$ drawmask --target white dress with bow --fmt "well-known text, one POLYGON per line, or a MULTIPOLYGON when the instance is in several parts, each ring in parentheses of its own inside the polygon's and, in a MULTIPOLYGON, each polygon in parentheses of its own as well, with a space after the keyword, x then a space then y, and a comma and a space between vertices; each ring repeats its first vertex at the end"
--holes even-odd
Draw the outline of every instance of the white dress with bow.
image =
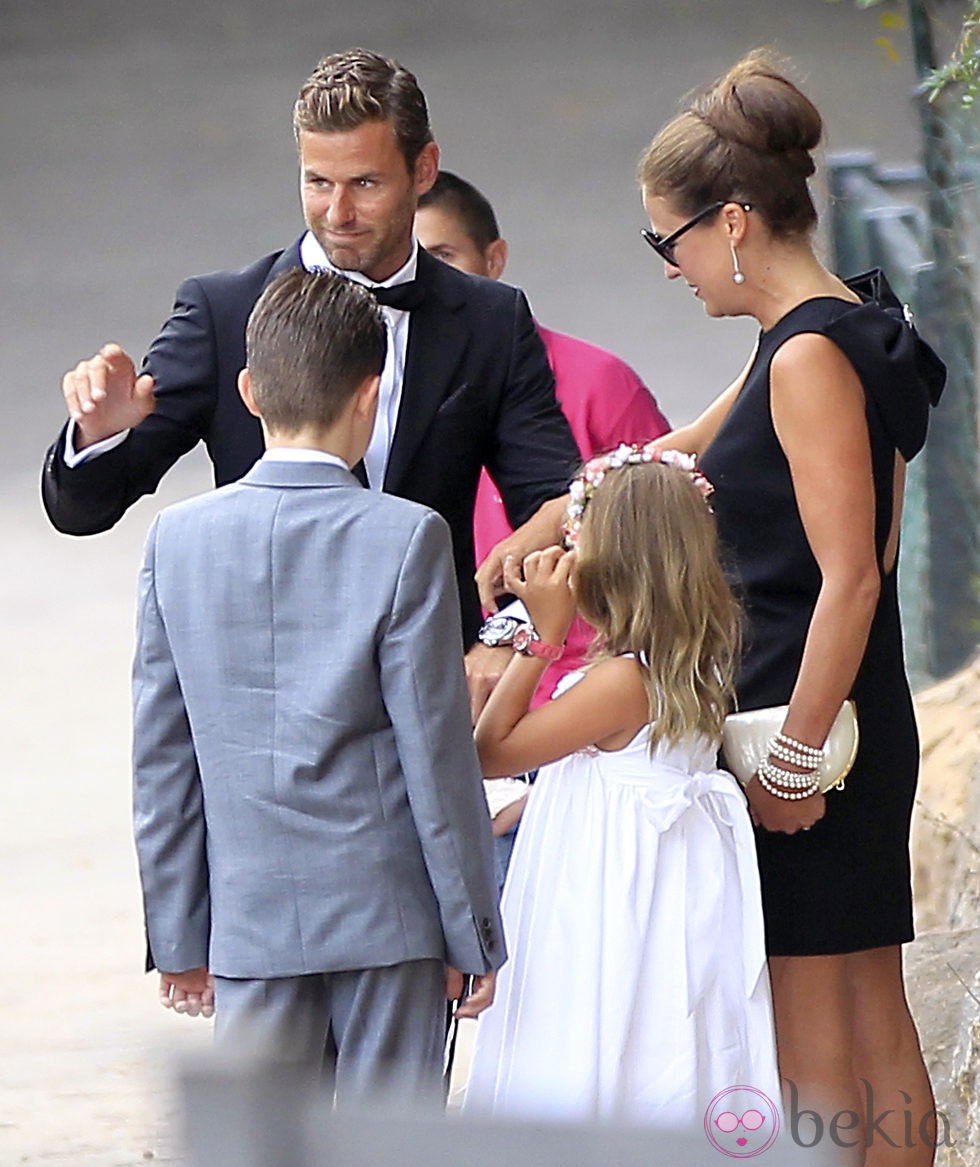
POLYGON ((749 1086, 780 1099, 753 832, 741 790, 732 775, 714 768, 716 747, 704 741, 657 747, 651 757, 644 728, 627 747, 614 751, 584 750, 541 769, 522 820, 503 895, 503 916, 510 957, 499 976, 495 1003, 479 1020, 465 1107, 473 1112, 537 1119, 623 1121, 674 1127, 701 1125, 713 1096, 730 1087, 749 1086))

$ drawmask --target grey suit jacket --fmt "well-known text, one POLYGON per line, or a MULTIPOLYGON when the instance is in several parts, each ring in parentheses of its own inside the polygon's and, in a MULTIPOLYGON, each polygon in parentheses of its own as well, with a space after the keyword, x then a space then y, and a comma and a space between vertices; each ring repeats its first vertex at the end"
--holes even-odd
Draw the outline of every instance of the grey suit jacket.
POLYGON ((134 809, 150 965, 171 972, 205 965, 224 977, 265 978, 383 966, 421 958, 444 958, 469 974, 500 966, 505 956, 493 871, 491 836, 470 725, 450 536, 445 520, 420 504, 366 490, 344 469, 323 464, 259 462, 240 482, 162 511, 148 535, 141 577, 134 679, 134 809))

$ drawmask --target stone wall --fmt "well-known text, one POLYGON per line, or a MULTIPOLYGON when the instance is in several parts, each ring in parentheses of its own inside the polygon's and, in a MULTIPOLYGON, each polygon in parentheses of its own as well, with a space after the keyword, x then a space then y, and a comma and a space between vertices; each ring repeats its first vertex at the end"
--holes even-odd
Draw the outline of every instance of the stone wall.
POLYGON ((937 1162, 941 1167, 980 1167, 980 657, 971 666, 915 697, 922 745, 922 767, 913 823, 912 854, 918 940, 906 948, 905 959, 908 992, 936 1095, 937 1109, 947 1118, 952 1145, 939 1147, 937 1162))
POLYGON ((913 875, 918 930, 980 928, 980 657, 970 667, 915 697, 921 738, 922 762, 912 835, 913 875))

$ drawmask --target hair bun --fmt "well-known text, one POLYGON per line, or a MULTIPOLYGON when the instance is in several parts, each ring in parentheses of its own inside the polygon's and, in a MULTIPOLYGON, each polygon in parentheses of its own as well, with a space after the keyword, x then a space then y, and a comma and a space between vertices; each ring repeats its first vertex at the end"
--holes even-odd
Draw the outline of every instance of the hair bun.
POLYGON ((811 154, 822 138, 822 119, 814 106, 778 69, 774 58, 764 50, 753 50, 692 103, 691 110, 723 139, 762 154, 778 154, 805 178, 816 170, 811 154))
POLYGON ((684 109, 660 130, 640 159, 638 174, 645 194, 669 197, 678 213, 690 216, 717 202, 747 201, 776 237, 788 238, 807 234, 817 222, 817 214, 807 181, 816 170, 812 153, 822 138, 822 120, 815 107, 784 74, 775 59, 764 49, 749 53, 716 82, 690 96, 684 109))

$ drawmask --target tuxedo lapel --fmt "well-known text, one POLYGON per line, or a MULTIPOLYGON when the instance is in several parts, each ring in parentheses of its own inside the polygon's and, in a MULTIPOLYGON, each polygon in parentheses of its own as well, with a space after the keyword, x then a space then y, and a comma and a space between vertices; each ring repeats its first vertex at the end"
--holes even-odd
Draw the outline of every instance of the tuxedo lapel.
POLYGON ((384 480, 384 490, 396 493, 403 484, 416 452, 437 410, 453 388, 453 376, 466 350, 469 333, 461 323, 458 310, 464 302, 464 292, 442 278, 442 264, 420 248, 418 255, 418 278, 425 288, 425 296, 420 306, 412 311, 402 396, 384 480))
POLYGON ((276 278, 285 271, 302 266, 300 254, 300 244, 302 236, 288 248, 283 251, 272 265, 263 284, 263 290, 276 278))

